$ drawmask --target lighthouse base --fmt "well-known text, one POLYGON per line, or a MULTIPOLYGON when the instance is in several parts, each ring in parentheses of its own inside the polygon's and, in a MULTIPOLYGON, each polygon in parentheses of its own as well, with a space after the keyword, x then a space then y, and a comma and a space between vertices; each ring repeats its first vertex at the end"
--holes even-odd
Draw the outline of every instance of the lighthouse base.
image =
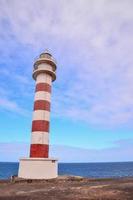
POLYGON ((58 175, 58 164, 57 159, 51 158, 22 158, 21 160, 20 158, 19 169, 18 176, 19 178, 30 179, 49 179, 56 178, 58 175))

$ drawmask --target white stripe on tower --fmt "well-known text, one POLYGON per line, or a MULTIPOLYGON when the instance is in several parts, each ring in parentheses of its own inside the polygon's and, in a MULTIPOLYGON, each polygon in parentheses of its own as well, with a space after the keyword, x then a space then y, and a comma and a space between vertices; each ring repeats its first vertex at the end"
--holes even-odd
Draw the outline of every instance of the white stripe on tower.
POLYGON ((40 73, 42 74, 38 74, 36 81, 36 84, 41 83, 46 83, 50 85, 50 87, 52 83, 51 78, 52 77, 48 75, 50 74, 48 74, 40 73), (45 75, 45 76, 44 77, 44 75, 45 75))
POLYGON ((35 144, 45 144, 49 145, 49 133, 47 132, 43 132, 39 131, 41 132, 38 131, 36 132, 32 132, 32 142, 30 143, 35 144))
POLYGON ((51 98, 51 94, 49 92, 43 91, 39 91, 35 93, 35 101, 40 100, 45 100, 50 102, 51 98))
POLYGON ((43 120, 41 119, 48 121, 50 121, 50 112, 45 110, 35 110, 33 113, 33 120, 43 120))

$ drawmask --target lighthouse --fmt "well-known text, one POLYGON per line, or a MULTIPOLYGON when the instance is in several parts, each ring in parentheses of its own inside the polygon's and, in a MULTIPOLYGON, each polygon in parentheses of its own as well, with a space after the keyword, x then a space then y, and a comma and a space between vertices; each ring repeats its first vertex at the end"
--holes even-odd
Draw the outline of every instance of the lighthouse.
POLYGON ((56 62, 50 53, 46 50, 44 53, 40 54, 39 58, 35 61, 33 69, 33 73, 32 76, 35 81, 35 94, 34 99, 33 114, 32 123, 31 134, 31 138, 30 153, 29 158, 22 158, 20 159, 18 176, 21 178, 30 179, 45 179, 56 178, 58 173, 57 172, 58 165, 57 163, 57 159, 53 158, 49 158, 49 142, 50 120, 50 113, 52 82, 56 80, 56 62))

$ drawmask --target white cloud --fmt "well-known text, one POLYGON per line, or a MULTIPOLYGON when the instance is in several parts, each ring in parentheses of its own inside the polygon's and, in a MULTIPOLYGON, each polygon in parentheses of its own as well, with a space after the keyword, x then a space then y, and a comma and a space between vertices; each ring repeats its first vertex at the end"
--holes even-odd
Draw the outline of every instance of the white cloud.
MULTIPOLYGON (((132 123, 133 117, 133 59, 132 55, 133 49, 133 42, 132 38, 133 32, 133 14, 132 10, 133 4, 132 0, 115 0, 110 1, 106 0, 72 0, 70 1, 66 0, 58 1, 54 0, 48 1, 43 0, 37 1, 33 0, 21 1, 14 0, 10 1, 1 0, 0 5, 1 9, 0 20, 0 27, 7 29, 1 32, 1 36, 0 42, 4 45, 8 40, 13 50, 13 43, 11 43, 11 37, 16 41, 22 45, 31 45, 33 48, 34 55, 44 48, 49 46, 55 53, 59 65, 58 70, 57 86, 54 92, 53 101, 53 111, 56 116, 63 116, 78 120, 83 120, 89 123, 107 126, 113 126, 132 123)), ((12 53, 9 50, 4 48, 4 55, 12 53)))

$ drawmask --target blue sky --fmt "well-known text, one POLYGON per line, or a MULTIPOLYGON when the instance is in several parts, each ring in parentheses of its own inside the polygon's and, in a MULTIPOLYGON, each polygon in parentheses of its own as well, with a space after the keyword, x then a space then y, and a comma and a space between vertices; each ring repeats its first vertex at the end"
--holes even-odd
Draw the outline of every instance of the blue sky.
POLYGON ((0 160, 15 161, 22 155, 28 157, 31 134, 31 124, 35 82, 32 78, 33 63, 40 53, 46 49, 50 51, 57 61, 58 66, 57 73, 57 80, 53 83, 52 94, 52 100, 50 142, 52 146, 51 154, 59 157, 62 162, 76 161, 92 162, 99 161, 122 161, 133 160, 133 73, 133 58, 132 54, 133 50, 133 14, 132 10, 133 4, 133 0, 70 0, 37 0, 18 1, 16 0, 0 0, 0 104, 0 153, 2 156, 0 160), (12 148, 12 153, 10 154, 12 148))

